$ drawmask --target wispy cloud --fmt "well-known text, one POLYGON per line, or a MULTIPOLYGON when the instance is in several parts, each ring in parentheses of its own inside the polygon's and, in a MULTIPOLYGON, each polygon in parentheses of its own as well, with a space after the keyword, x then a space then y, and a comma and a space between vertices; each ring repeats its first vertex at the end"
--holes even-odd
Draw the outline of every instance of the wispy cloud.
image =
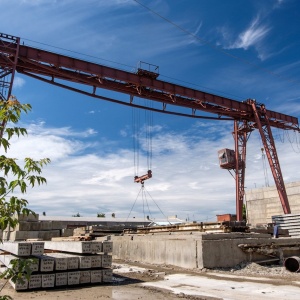
POLYGON ((259 16, 257 16, 251 23, 248 28, 247 28, 242 32, 239 35, 237 39, 227 46, 227 49, 237 49, 242 48, 245 50, 252 46, 257 47, 262 40, 266 37, 271 28, 265 25, 261 25, 260 23, 259 16))

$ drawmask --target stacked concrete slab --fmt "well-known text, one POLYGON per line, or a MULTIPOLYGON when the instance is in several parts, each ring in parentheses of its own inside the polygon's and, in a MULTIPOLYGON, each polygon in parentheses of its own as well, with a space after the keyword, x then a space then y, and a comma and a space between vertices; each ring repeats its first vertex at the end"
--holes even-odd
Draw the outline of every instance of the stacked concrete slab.
POLYGON ((112 242, 108 241, 93 241, 89 242, 4 242, 0 247, 5 252, 0 255, 0 259, 6 267, 11 267, 11 259, 21 259, 36 258, 36 263, 32 264, 32 274, 29 281, 23 277, 23 281, 15 283, 11 282, 12 286, 18 291, 41 288, 49 288, 87 284, 93 284, 112 281, 112 242), (54 252, 49 253, 50 249, 54 252))
POLYGON ((287 215, 272 216, 272 222, 277 224, 279 227, 279 229, 284 229, 288 231, 290 236, 295 237, 300 237, 300 214, 285 214, 287 215))
POLYGON ((39 215, 28 214, 30 215, 16 215, 15 217, 19 222, 14 229, 8 226, 3 232, 2 235, 2 239, 5 241, 21 241, 31 239, 50 240, 54 237, 67 236, 73 235, 73 229, 62 228, 66 225, 61 222, 57 221, 39 221, 39 215))

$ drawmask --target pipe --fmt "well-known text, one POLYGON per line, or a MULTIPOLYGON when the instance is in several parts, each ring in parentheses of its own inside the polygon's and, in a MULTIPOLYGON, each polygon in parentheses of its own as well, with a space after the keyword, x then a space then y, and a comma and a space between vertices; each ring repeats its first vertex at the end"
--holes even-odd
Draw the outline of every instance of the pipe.
POLYGON ((285 267, 288 271, 293 272, 299 272, 300 270, 300 257, 296 256, 291 256, 293 257, 287 257, 289 258, 285 259, 284 264, 285 267))

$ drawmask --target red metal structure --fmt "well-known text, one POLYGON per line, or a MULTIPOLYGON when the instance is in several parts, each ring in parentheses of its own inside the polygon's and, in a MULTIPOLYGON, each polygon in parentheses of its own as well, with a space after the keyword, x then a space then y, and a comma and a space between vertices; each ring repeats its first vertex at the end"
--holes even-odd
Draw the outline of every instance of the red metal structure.
POLYGON ((144 181, 148 179, 152 178, 152 171, 150 170, 148 170, 147 174, 140 176, 135 176, 134 178, 134 182, 144 184, 144 181))
POLYGON ((16 71, 20 73, 51 84, 97 98, 125 105, 170 114, 199 118, 234 121, 234 129, 236 164, 235 162, 236 177, 237 221, 242 219, 241 212, 244 194, 244 187, 246 152, 246 145, 250 132, 255 129, 259 130, 276 185, 278 190, 284 213, 290 213, 290 209, 279 164, 273 137, 271 131, 271 127, 280 128, 286 130, 300 131, 297 117, 291 116, 269 110, 254 100, 249 100, 242 102, 171 83, 157 79, 158 73, 141 69, 138 69, 136 73, 129 72, 86 61, 59 54, 20 44, 20 38, 5 34, 0 34, 0 97, 8 100, 11 94, 14 75, 16 71), (127 101, 101 96, 98 91, 102 89, 106 89, 130 95, 127 101), (146 107, 135 102, 134 97, 143 98, 161 103, 161 107, 146 107), (189 113, 181 111, 189 108, 189 113), (205 115, 199 115, 199 112, 205 112, 205 115), (85 88, 90 86, 90 91, 85 88), (206 114, 210 112, 213 116, 206 114))

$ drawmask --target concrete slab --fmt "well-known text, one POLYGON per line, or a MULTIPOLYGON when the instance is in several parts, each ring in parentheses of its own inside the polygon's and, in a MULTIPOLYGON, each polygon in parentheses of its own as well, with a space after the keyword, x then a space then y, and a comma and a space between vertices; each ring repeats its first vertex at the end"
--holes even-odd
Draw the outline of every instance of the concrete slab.
POLYGON ((59 271, 63 271, 68 269, 68 258, 64 256, 63 256, 59 253, 49 253, 44 255, 54 260, 54 270, 59 271))
POLYGON ((89 270, 83 270, 85 271, 80 271, 80 282, 78 283, 83 284, 90 283, 91 281, 91 271, 89 270))
POLYGON ((101 268, 102 266, 102 255, 91 255, 91 268, 101 268))
POLYGON ((80 271, 71 271, 73 272, 68 272, 68 285, 78 285, 80 281, 80 271))
POLYGON ((49 230, 41 231, 42 230, 38 231, 38 238, 39 238, 46 241, 49 240, 49 241, 54 237, 60 237, 60 230, 51 230, 47 231, 49 230))
POLYGON ((31 242, 31 255, 42 255, 44 252, 44 242, 31 242))
POLYGON ((91 267, 91 256, 78 256, 79 260, 79 268, 82 269, 90 269, 91 267))
POLYGON ((61 235, 62 237, 66 237, 73 236, 74 229, 68 228, 65 228, 61 229, 61 235))
POLYGON ((282 285, 278 286, 273 283, 260 283, 253 277, 251 281, 244 279, 240 276, 236 276, 234 282, 232 279, 220 277, 221 278, 210 278, 203 276, 197 276, 185 274, 173 274, 165 276, 164 280, 143 283, 142 285, 146 287, 153 287, 168 290, 176 295, 176 297, 182 294, 186 296, 195 297, 200 296, 201 299, 236 299, 251 300, 256 299, 265 300, 278 299, 299 300, 299 287, 282 285))
POLYGON ((45 288, 51 288, 55 286, 55 274, 43 274, 41 275, 42 279, 42 287, 45 288))
POLYGON ((52 228, 53 230, 57 229, 60 230, 66 227, 66 224, 64 222, 60 221, 51 221, 52 223, 52 228))
POLYGON ((113 242, 111 241, 103 241, 102 244, 102 252, 107 253, 112 253, 113 251, 113 242))
POLYGON ((4 243, 0 244, 0 249, 11 253, 15 255, 22 256, 30 256, 31 254, 31 243, 25 242, 2 242, 4 243))
POLYGON ((91 253, 99 253, 103 251, 102 248, 103 250, 103 246, 102 242, 98 241, 91 241, 91 253))
POLYGON ((40 261, 40 271, 43 272, 52 272, 54 269, 54 262, 55 262, 54 258, 50 257, 46 255, 42 255, 40 256, 36 256, 40 261))
POLYGON ((16 291, 27 290, 28 288, 28 281, 24 276, 22 279, 22 283, 21 281, 17 281, 15 284, 12 280, 9 280, 9 281, 11 285, 16 291))
POLYGON ((21 221, 13 228, 9 226, 3 231, 30 231, 31 229, 30 224, 31 226, 31 222, 23 221, 21 221))
POLYGON ((40 230, 43 230, 41 231, 46 230, 44 231, 48 230, 46 231, 50 230, 54 230, 54 228, 52 226, 52 222, 50 221, 40 221, 40 230))
POLYGON ((41 288, 42 286, 42 275, 40 274, 32 274, 30 277, 28 285, 28 289, 32 289, 41 288))
POLYGON ((102 267, 105 268, 110 268, 112 265, 112 255, 106 254, 101 254, 102 260, 102 267))
POLYGON ((55 286, 66 286, 68 283, 68 272, 63 272, 61 273, 56 273, 55 284, 55 286))
MULTIPOLYGON (((0 262, 1 260, 3 264, 8 267, 11 267, 11 261, 14 260, 25 260, 28 258, 24 257, 19 257, 14 255, 6 254, 1 254, 0 257, 0 262)), ((39 261, 37 258, 34 262, 30 264, 30 268, 32 272, 37 272, 39 269, 39 261)))
POLYGON ((68 258, 67 259, 67 269, 70 270, 74 270, 79 268, 79 257, 71 254, 65 253, 59 253, 60 256, 68 258))
POLYGON ((91 272, 91 283, 101 283, 102 281, 102 270, 93 270, 89 271, 91 272))
POLYGON ((37 239, 38 237, 38 231, 12 231, 10 232, 3 232, 3 240, 8 241, 23 241, 29 239, 37 239))
POLYGON ((15 214, 14 214, 13 218, 17 219, 20 223, 20 221, 24 221, 37 222, 39 219, 39 214, 34 214, 36 215, 30 214, 27 215, 23 214, 19 214, 21 215, 15 214))
POLYGON ((112 270, 110 269, 103 269, 102 272, 102 282, 106 282, 107 283, 112 282, 112 270))
POLYGON ((88 241, 45 241, 45 249, 48 249, 61 251, 73 253, 81 253, 79 254, 86 253, 92 253, 92 249, 91 246, 92 242, 88 241))

